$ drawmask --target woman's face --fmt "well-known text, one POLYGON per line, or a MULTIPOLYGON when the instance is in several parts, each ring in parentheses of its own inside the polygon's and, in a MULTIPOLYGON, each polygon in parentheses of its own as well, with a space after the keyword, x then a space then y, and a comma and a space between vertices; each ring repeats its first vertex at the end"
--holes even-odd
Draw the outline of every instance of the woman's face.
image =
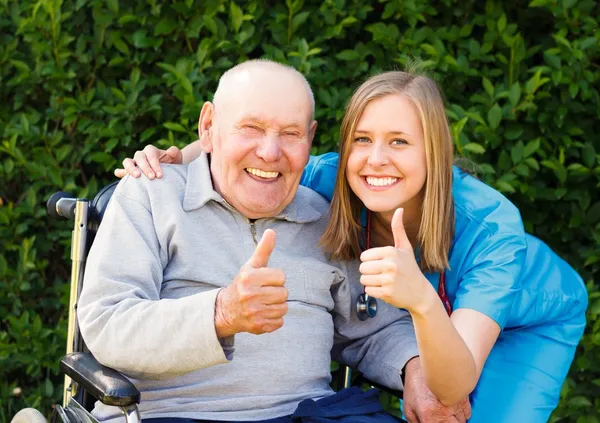
POLYGON ((347 165, 347 180, 352 190, 360 199, 368 209, 390 219, 397 207, 404 207, 407 213, 413 214, 420 210, 422 192, 426 178, 427 172, 423 129, 415 108, 407 97, 399 94, 392 94, 371 101, 366 107, 359 120, 354 134, 347 165))

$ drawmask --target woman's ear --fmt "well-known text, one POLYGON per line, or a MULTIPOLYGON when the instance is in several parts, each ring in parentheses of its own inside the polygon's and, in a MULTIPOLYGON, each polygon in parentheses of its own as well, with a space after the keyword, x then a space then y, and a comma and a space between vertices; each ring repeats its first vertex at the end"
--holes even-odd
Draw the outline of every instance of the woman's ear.
POLYGON ((212 144, 212 127, 214 119, 214 105, 210 102, 205 102, 202 108, 199 119, 198 126, 198 133, 201 147, 206 153, 210 153, 213 147, 212 144))

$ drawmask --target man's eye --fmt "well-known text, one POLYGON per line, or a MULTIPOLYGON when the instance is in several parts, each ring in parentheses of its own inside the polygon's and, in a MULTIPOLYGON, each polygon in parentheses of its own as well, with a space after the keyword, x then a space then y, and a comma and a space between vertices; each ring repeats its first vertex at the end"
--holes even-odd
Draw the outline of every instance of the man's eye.
POLYGON ((253 125, 244 125, 242 128, 243 130, 251 132, 259 132, 262 130, 258 127, 253 125))
POLYGON ((366 137, 358 137, 353 140, 357 143, 369 143, 370 141, 370 139, 366 137))
POLYGON ((299 137, 299 133, 295 132, 284 132, 284 136, 289 137, 299 137))

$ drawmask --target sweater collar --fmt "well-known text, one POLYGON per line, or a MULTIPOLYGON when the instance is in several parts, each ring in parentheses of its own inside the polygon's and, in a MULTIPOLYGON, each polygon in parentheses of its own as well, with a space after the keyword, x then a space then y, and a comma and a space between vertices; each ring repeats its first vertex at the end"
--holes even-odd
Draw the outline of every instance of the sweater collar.
MULTIPOLYGON (((187 212, 202 208, 211 200, 223 204, 224 206, 241 214, 239 211, 229 204, 226 201, 219 193, 214 190, 207 153, 202 152, 200 156, 188 165, 185 192, 183 202, 183 209, 187 212)), ((306 223, 319 220, 323 214, 312 206, 308 198, 310 194, 307 188, 299 187, 297 193, 292 201, 283 211, 272 218, 298 223, 306 223)))

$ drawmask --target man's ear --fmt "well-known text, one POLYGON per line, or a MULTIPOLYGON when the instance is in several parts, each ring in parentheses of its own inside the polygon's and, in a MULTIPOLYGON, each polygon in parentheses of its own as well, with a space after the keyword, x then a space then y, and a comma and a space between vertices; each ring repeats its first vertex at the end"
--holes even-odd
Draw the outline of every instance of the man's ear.
POLYGON ((308 133, 308 139, 311 146, 314 138, 317 127, 317 121, 315 120, 314 119, 310 125, 308 133))
POLYGON ((205 102, 202 108, 199 119, 198 126, 198 133, 201 147, 206 153, 210 153, 212 150, 212 128, 214 121, 215 109, 213 103, 209 102, 205 102))

